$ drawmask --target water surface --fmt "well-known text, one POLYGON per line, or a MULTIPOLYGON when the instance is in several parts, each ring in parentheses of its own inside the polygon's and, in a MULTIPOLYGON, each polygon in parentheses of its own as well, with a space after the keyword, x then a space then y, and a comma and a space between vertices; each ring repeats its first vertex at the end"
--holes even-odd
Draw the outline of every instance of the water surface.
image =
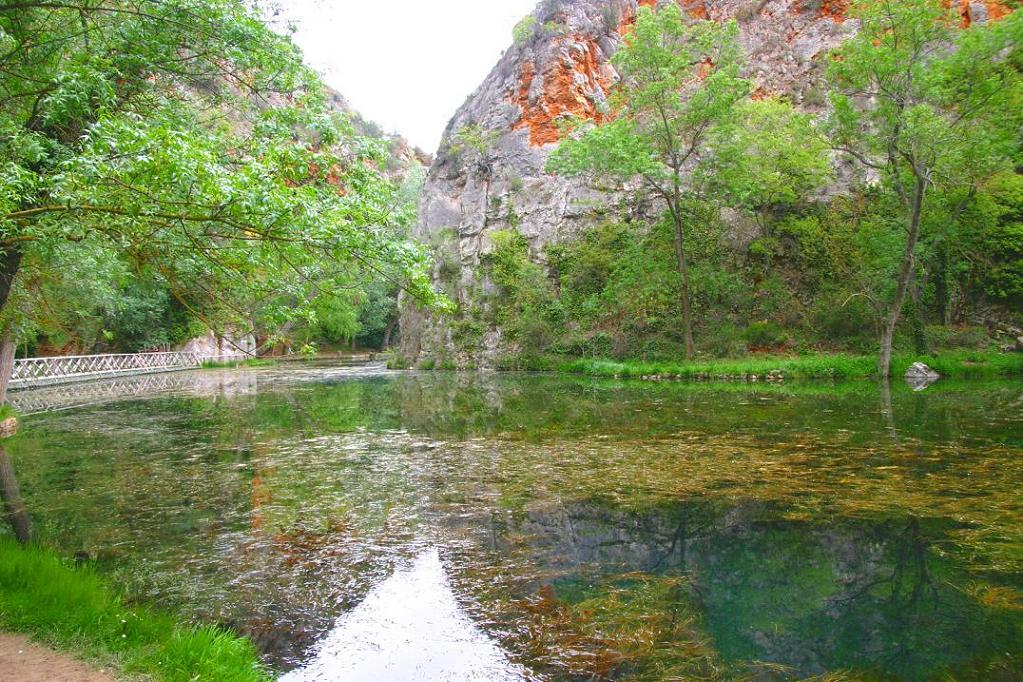
POLYGON ((767 387, 654 384, 526 374, 392 373, 378 370, 266 369, 183 374, 155 393, 31 416, 9 448, 38 534, 68 553, 85 551, 132 595, 176 607, 189 618, 226 624, 252 637, 276 669, 292 670, 326 655, 334 626, 369 619, 389 577, 426 575, 439 566, 466 626, 498 643, 511 669, 537 679, 800 679, 830 672, 842 679, 1022 679, 1023 637, 1023 389, 1020 383, 939 384, 919 393, 897 385, 889 396, 872 384, 767 387))

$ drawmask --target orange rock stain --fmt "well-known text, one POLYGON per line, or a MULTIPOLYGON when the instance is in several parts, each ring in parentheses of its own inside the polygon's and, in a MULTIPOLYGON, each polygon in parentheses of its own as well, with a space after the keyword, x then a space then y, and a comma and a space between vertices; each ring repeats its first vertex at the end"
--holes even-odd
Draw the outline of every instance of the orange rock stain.
POLYGON ((567 45, 564 51, 569 59, 558 59, 541 74, 536 74, 536 66, 531 60, 520 67, 519 87, 512 97, 522 110, 521 118, 512 129, 528 129, 530 144, 536 147, 559 142, 562 134, 560 122, 570 116, 578 116, 601 124, 612 118, 598 106, 597 93, 607 93, 615 82, 612 69, 600 60, 596 43, 585 37, 577 34, 558 39, 558 43, 567 45), (539 94, 531 98, 535 78, 542 78, 539 94))
MULTIPOLYGON (((983 4, 986 6, 989 21, 996 21, 1005 17, 1012 13, 1013 10, 998 0, 984 0, 983 4)), ((969 10, 971 0, 958 0, 958 12, 961 19, 961 26, 965 28, 969 27, 972 23, 969 10)))

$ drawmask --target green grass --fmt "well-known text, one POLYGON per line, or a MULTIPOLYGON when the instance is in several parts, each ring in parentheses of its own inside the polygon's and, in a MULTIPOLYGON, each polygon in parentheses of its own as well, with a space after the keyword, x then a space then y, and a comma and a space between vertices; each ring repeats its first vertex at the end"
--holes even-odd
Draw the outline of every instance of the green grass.
MULTIPOLYGON (((690 362, 666 362, 618 361, 594 359, 581 359, 562 363, 557 366, 558 371, 596 376, 628 378, 656 377, 694 381, 705 380, 752 380, 753 375, 762 381, 772 372, 779 372, 787 379, 808 380, 873 378, 876 374, 876 356, 832 355, 815 354, 799 356, 768 356, 729 360, 705 360, 690 362)), ((982 351, 956 351, 924 356, 898 356, 893 359, 892 371, 894 376, 901 377, 912 362, 922 361, 947 378, 986 378, 1023 375, 1023 354, 982 351)))
POLYGON ((254 646, 246 639, 216 627, 191 628, 180 625, 169 615, 145 607, 128 605, 89 567, 77 568, 48 550, 36 546, 22 547, 9 538, 0 538, 0 629, 25 633, 44 644, 115 667, 126 674, 136 674, 171 682, 198 680, 234 682, 270 680, 267 671, 261 666, 254 646))
POLYGON ((203 360, 201 366, 204 369, 215 369, 245 367, 260 367, 275 366, 278 364, 278 360, 263 358, 253 358, 245 360, 220 361, 212 360, 203 360))

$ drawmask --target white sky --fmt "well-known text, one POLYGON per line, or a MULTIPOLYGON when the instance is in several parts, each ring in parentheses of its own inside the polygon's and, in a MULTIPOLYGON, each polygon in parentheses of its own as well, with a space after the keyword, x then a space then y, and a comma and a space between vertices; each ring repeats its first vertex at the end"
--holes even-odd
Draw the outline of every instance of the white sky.
POLYGON ((322 73, 325 81, 340 92, 363 116, 380 124, 388 132, 397 132, 432 155, 450 117, 495 65, 502 51, 511 46, 513 26, 536 6, 537 0, 278 0, 287 18, 296 23, 295 41, 304 51, 308 63, 322 73))

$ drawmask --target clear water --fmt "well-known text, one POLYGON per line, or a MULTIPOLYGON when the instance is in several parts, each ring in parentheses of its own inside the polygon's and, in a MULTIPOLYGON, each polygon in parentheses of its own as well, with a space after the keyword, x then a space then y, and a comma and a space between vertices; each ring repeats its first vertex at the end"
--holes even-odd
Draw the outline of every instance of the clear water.
POLYGON ((191 619, 226 624, 254 638, 272 666, 284 672, 309 661, 334 625, 391 575, 402 575, 435 548, 462 612, 536 679, 798 679, 832 672, 836 679, 1023 679, 1023 386, 1019 382, 936 385, 919 393, 897 385, 889 396, 873 384, 767 387, 654 384, 530 374, 407 373, 321 368, 195 372, 159 392, 30 416, 9 448, 38 536, 69 554, 84 551, 132 595, 176 609, 191 619))

